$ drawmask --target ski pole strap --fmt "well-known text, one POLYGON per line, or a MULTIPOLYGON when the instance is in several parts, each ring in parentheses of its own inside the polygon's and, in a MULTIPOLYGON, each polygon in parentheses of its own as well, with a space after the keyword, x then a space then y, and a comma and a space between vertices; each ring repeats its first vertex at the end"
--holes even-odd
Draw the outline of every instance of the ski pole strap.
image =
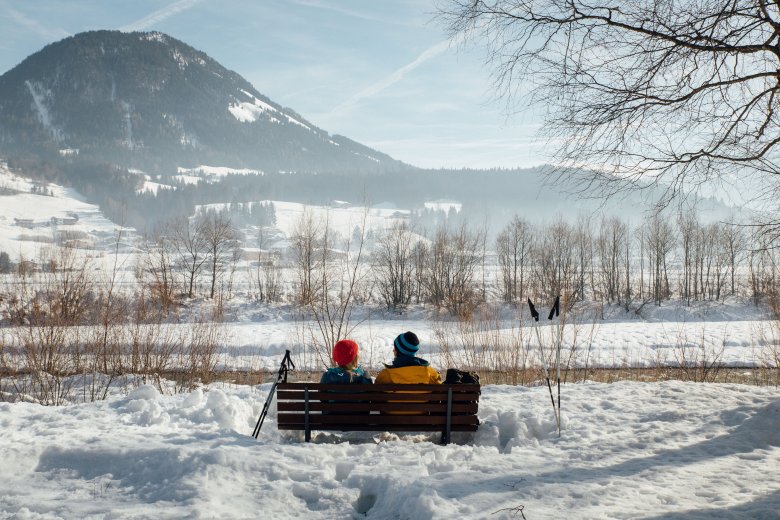
POLYGON ((530 299, 531 298, 527 298, 527 302, 530 310, 531 315, 534 320, 538 322, 539 318, 539 314, 534 305, 530 299))

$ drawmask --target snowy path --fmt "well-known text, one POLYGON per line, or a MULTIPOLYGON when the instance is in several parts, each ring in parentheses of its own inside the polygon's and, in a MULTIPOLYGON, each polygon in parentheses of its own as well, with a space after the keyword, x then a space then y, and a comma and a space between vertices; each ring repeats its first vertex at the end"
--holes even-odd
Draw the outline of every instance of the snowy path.
POLYGON ((257 442, 249 436, 268 389, 217 385, 185 395, 162 396, 149 386, 104 402, 56 408, 23 403, 0 403, 2 483, 0 518, 376 518, 387 519, 472 518, 515 519, 504 509, 523 505, 528 520, 607 518, 696 519, 727 518, 780 519, 780 495, 776 475, 780 462, 780 389, 745 386, 668 382, 564 385, 563 389, 564 431, 558 439, 546 388, 485 386, 480 409, 482 424, 475 437, 445 447, 426 441, 426 436, 387 437, 381 442, 336 442, 334 435, 321 434, 309 445, 276 432, 275 406, 257 442))

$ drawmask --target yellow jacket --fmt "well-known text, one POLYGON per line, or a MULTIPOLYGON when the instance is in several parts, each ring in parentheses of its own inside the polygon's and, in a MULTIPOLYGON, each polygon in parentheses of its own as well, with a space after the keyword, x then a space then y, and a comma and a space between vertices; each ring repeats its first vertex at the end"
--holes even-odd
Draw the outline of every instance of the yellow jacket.
POLYGON ((377 376, 375 380, 375 384, 441 384, 441 379, 440 375, 436 370, 429 366, 416 365, 414 366, 406 366, 395 368, 388 367, 382 370, 377 376))

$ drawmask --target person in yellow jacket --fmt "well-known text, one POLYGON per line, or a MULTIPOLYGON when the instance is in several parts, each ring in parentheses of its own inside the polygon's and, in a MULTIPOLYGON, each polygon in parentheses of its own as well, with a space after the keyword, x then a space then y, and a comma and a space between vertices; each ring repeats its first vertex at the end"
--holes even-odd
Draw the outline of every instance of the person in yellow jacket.
POLYGON ((441 384, 441 378, 439 373, 429 365, 428 361, 415 356, 419 349, 419 338, 412 332, 408 331, 394 338, 394 357, 392 364, 388 365, 378 374, 375 380, 375 384, 441 384))

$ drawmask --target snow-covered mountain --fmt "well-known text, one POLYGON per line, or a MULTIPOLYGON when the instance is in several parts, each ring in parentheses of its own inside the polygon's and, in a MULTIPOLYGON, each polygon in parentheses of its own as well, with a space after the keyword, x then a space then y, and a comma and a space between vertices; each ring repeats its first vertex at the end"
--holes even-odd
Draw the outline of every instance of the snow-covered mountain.
POLYGON ((409 167, 384 154, 319 128, 291 109, 282 107, 257 91, 248 81, 203 53, 176 39, 161 33, 125 33, 117 31, 95 31, 78 34, 47 46, 0 77, 0 154, 64 155, 81 157, 159 173, 174 172, 177 166, 191 167, 203 164, 215 164, 268 171, 377 172, 409 167))

